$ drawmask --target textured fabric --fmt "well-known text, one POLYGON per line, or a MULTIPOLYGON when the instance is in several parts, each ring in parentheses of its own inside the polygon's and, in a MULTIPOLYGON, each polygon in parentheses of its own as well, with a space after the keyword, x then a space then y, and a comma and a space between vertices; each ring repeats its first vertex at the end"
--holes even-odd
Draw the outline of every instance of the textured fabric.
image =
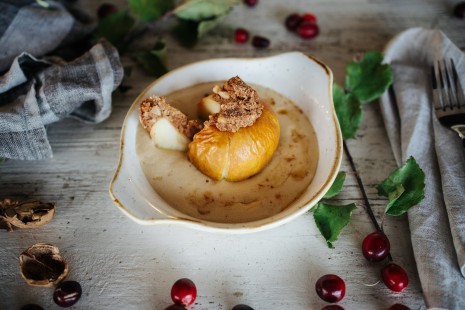
POLYGON ((111 93, 121 82, 124 73, 116 49, 105 41, 100 42, 79 57, 69 62, 56 57, 40 58, 66 43, 70 44, 82 38, 92 28, 76 19, 76 11, 72 14, 58 2, 48 1, 51 7, 43 8, 33 1, 6 1, 0 4, 0 25, 0 70, 7 69, 0 79, 0 157, 27 160, 43 159, 52 157, 52 151, 48 141, 45 126, 67 117, 72 117, 84 122, 93 123, 101 122, 111 114, 111 93))
POLYGON ((387 133, 398 165, 402 164, 413 155, 426 174, 425 199, 417 206, 409 210, 408 215, 413 250, 427 307, 433 309, 465 309, 465 154, 461 140, 456 133, 442 126, 435 116, 432 107, 431 74, 431 65, 436 59, 453 58, 465 88, 465 56, 441 31, 412 28, 398 35, 388 46, 385 53, 385 60, 392 65, 394 72, 393 90, 385 94, 381 99, 381 108, 387 133))

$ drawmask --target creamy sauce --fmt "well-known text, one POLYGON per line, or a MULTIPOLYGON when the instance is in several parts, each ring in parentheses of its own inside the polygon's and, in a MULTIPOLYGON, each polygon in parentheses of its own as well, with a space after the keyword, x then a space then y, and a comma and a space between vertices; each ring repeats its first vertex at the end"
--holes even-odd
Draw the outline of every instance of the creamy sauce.
MULTIPOLYGON (((281 129, 279 145, 272 159, 260 173, 246 180, 238 182, 216 181, 204 175, 190 163, 185 152, 160 149, 155 146, 147 133, 139 123, 137 131, 136 149, 143 171, 154 189, 169 205, 190 216, 204 220, 223 223, 240 223, 263 219, 276 214, 285 209, 303 193, 313 178, 318 160, 318 145, 314 130, 307 117, 291 100, 272 90, 256 85, 252 85, 262 99, 270 103, 277 115, 281 129)), ((167 102, 182 111, 190 118, 197 118, 196 104, 201 98, 210 93, 214 85, 222 82, 200 84, 171 93, 167 97, 167 102)))

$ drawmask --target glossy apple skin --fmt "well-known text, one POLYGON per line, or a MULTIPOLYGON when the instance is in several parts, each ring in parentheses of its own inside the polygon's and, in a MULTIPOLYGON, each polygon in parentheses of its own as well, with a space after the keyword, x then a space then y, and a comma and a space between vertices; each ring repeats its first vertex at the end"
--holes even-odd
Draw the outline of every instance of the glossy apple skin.
POLYGON ((280 134, 280 125, 275 113, 268 104, 264 104, 264 108, 262 114, 255 122, 252 126, 244 127, 235 132, 220 131, 214 126, 208 126, 203 129, 193 136, 193 140, 188 147, 188 158, 201 172, 215 180, 240 181, 248 178, 256 174, 262 170, 271 159, 278 146, 280 134))

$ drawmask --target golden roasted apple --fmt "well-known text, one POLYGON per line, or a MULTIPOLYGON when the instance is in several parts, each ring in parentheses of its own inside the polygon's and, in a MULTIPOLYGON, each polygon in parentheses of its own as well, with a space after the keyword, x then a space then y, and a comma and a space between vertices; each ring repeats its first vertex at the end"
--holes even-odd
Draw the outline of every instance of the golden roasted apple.
MULTIPOLYGON (((238 181, 246 179, 261 171, 271 159, 279 143, 280 131, 279 122, 271 107, 261 101, 256 92, 238 77, 234 77, 224 83, 223 87, 216 86, 213 90, 214 94, 206 100, 200 102, 216 101, 219 107, 219 112, 210 115, 209 120, 205 122, 204 128, 194 135, 193 140, 188 147, 188 158, 202 173, 216 180, 238 181)), ((205 108, 207 104, 199 104, 199 108, 205 108)), ((215 107, 215 104, 210 102, 209 107, 215 107)))

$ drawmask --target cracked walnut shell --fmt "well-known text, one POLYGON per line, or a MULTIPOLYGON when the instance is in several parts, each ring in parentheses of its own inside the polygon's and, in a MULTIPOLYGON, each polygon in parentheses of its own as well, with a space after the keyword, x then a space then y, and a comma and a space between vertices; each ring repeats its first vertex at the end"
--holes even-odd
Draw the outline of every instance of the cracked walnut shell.
POLYGON ((29 285, 33 286, 50 287, 56 286, 60 282, 68 275, 68 264, 60 254, 58 248, 54 245, 42 243, 37 243, 25 250, 20 256, 20 271, 21 275, 29 285))
POLYGON ((10 231, 12 230, 12 226, 19 228, 36 228, 46 224, 53 218, 55 211, 55 203, 46 203, 33 199, 22 201, 10 199, 0 200, 0 221, 2 224, 0 228, 4 228, 10 231))

